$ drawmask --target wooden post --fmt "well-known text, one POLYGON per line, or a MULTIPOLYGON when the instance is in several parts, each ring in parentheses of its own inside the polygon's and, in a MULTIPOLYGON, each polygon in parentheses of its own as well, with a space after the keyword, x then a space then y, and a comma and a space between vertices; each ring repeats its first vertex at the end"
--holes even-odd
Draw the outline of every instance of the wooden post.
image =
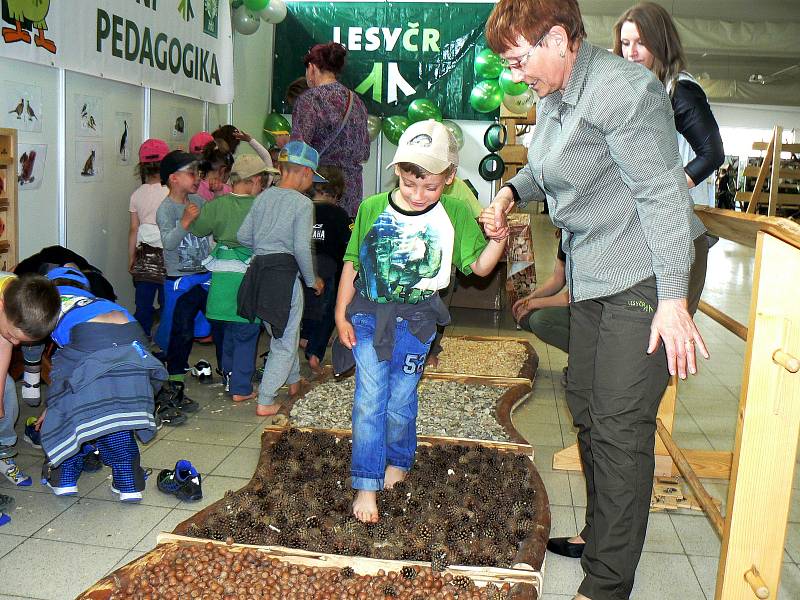
POLYGON ((761 194, 768 170, 772 160, 775 137, 775 130, 773 130, 773 136, 768 145, 765 154, 763 162, 759 171, 746 213, 757 214, 757 205, 761 194))
POLYGON ((800 243, 797 239, 784 241, 768 233, 760 232, 757 241, 754 278, 743 379, 728 500, 728 506, 717 578, 715 600, 751 600, 754 593, 752 571, 760 576, 756 588, 769 590, 775 598, 779 585, 800 426, 800 376, 785 367, 793 365, 788 357, 800 357, 800 316, 796 305, 800 292, 800 243))
POLYGON ((768 216, 775 216, 779 188, 781 160, 780 159, 782 148, 782 126, 776 126, 774 132, 773 149, 770 182, 770 187, 768 209, 768 216))

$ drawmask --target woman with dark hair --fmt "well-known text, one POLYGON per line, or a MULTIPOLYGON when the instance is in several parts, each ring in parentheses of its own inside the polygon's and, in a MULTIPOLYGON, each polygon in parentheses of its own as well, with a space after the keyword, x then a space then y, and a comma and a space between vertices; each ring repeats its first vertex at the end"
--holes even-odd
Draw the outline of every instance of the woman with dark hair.
POLYGON ((676 129, 678 133, 678 144, 690 193, 695 203, 713 207, 714 203, 714 186, 707 181, 724 161, 725 156, 719 129, 704 92, 695 79, 685 71, 686 61, 681 40, 671 16, 661 5, 651 2, 643 2, 629 9, 619 18, 614 27, 614 53, 651 70, 665 86, 673 107, 676 129))
POLYGON ((370 142, 367 129, 367 112, 361 98, 338 81, 338 77, 345 65, 346 48, 340 44, 332 42, 325 44, 317 44, 304 56, 305 74, 309 89, 296 98, 292 113, 292 140, 301 140, 318 150, 320 157, 320 166, 335 166, 340 168, 344 174, 345 190, 339 204, 353 219, 363 198, 362 163, 368 160, 370 153, 370 142))
POLYGON ((677 145, 671 103, 663 85, 648 71, 588 42, 577 0, 500 0, 489 17, 485 31, 489 46, 503 58, 515 82, 525 81, 541 99, 528 153, 528 164, 502 187, 480 218, 489 237, 499 240, 509 234, 502 215, 518 203, 547 200, 552 222, 563 231, 561 244, 566 256, 566 277, 570 292, 570 337, 566 398, 578 435, 578 444, 587 490, 586 522, 578 538, 551 538, 548 550, 578 558, 585 575, 576 595, 577 600, 621 600, 629 598, 645 538, 652 486, 657 409, 671 374, 696 373, 695 347, 705 357, 709 354, 688 310, 689 274, 694 257, 691 231, 698 225, 677 145))

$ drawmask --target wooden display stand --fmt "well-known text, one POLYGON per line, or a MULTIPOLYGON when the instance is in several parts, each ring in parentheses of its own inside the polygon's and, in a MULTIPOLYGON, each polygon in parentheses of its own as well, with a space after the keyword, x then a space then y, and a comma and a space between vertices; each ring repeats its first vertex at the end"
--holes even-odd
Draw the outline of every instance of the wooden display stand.
POLYGON ((9 271, 18 263, 18 194, 17 171, 17 131, 13 129, 0 128, 0 270, 9 271))
POLYGON ((800 179, 800 164, 781 161, 781 153, 800 153, 800 144, 782 144, 782 137, 783 127, 777 126, 773 130, 773 135, 769 142, 757 142, 752 145, 754 150, 765 151, 765 156, 761 166, 747 166, 744 171, 744 177, 756 177, 753 192, 740 191, 735 194, 735 201, 747 203, 747 213, 756 214, 759 205, 767 204, 767 216, 775 216, 780 208, 787 207, 794 209, 800 209, 800 191, 797 184, 800 179), (796 183, 782 191, 781 187, 783 182, 788 180, 796 183), (769 180, 769 191, 768 195, 763 191, 764 185, 769 180))
MULTIPOLYGON (((673 380, 664 397, 657 422, 660 451, 666 450, 672 463, 671 470, 677 469, 691 489, 722 541, 715 600, 743 600, 776 598, 779 585, 800 429, 800 318, 796 304, 800 291, 800 226, 787 219, 746 214, 696 206, 695 211, 711 234, 756 248, 753 288, 748 327, 738 323, 719 310, 702 303, 700 310, 747 341, 734 449, 731 455, 727 513, 724 518, 698 478, 721 476, 725 470, 727 453, 684 451, 672 440, 671 431, 676 387, 673 380)), ((574 462, 567 461, 571 448, 554 458, 554 468, 562 464, 572 467, 574 462)), ((661 454, 656 460, 656 472, 665 465, 661 454)))
POLYGON ((505 170, 500 182, 500 186, 514 176, 527 162, 528 149, 524 146, 518 138, 528 127, 536 124, 536 106, 534 105, 526 115, 519 115, 511 112, 501 105, 500 112, 500 122, 507 128, 507 136, 506 145, 498 152, 505 164, 505 170))

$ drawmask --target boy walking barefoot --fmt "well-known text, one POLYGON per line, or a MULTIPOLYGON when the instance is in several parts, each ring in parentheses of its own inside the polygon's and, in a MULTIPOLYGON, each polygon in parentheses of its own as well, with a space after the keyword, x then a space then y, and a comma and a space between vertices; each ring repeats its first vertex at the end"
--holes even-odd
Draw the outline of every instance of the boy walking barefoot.
POLYGON ((458 163, 458 143, 443 124, 430 120, 412 124, 401 138, 392 164, 399 179, 398 189, 367 198, 359 207, 351 239, 348 245, 336 303, 336 323, 342 345, 352 349, 356 364, 356 384, 352 421, 352 487, 357 490, 352 513, 363 522, 378 522, 377 492, 403 480, 414 463, 416 445, 417 387, 437 325, 449 324, 449 314, 437 292, 449 284, 452 263, 466 274, 488 275, 504 253, 505 239, 487 242, 466 204, 443 194, 444 187, 452 182, 458 163))
POLYGON ((316 173, 319 158, 317 151, 303 142, 295 141, 286 144, 279 154, 277 162, 281 175, 280 182, 260 194, 238 231, 238 241, 253 250, 254 258, 247 271, 238 293, 238 314, 248 320, 261 319, 272 338, 258 397, 257 416, 275 415, 280 407, 275 401, 278 389, 288 382, 291 395, 299 390, 300 374, 298 351, 300 324, 303 312, 303 290, 298 273, 308 287, 313 287, 319 296, 325 285, 315 273, 311 249, 311 236, 313 224, 313 209, 311 200, 302 193, 311 188, 313 183, 326 181, 316 173))

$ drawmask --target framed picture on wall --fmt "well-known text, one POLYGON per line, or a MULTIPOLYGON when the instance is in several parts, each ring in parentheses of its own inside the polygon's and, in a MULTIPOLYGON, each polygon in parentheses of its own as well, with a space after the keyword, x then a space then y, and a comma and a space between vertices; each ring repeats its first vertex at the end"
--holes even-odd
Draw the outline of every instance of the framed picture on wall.
POLYGON ((0 98, 2 98, 2 126, 16 129, 20 131, 41 132, 43 115, 42 100, 42 87, 12 81, 4 81, 0 98))
POLYGON ((114 146, 116 151, 116 160, 117 164, 124 166, 131 164, 132 148, 134 144, 133 135, 131 129, 133 121, 133 117, 132 113, 118 112, 115 115, 115 120, 114 124, 115 130, 114 146))
POLYGON ((187 139, 188 122, 186 110, 175 107, 172 109, 173 119, 171 125, 171 136, 173 141, 177 142, 186 141, 187 139))
POLYGON ((98 181, 103 180, 103 145, 101 141, 76 141, 75 170, 75 175, 76 181, 83 183, 98 181))
POLYGON ((19 158, 17 167, 19 191, 38 190, 42 183, 47 155, 47 144, 24 144, 20 143, 18 146, 18 154, 19 158))
POLYGON ((102 136, 103 130, 103 98, 84 95, 75 95, 76 120, 75 125, 76 136, 81 137, 98 137, 102 136))

